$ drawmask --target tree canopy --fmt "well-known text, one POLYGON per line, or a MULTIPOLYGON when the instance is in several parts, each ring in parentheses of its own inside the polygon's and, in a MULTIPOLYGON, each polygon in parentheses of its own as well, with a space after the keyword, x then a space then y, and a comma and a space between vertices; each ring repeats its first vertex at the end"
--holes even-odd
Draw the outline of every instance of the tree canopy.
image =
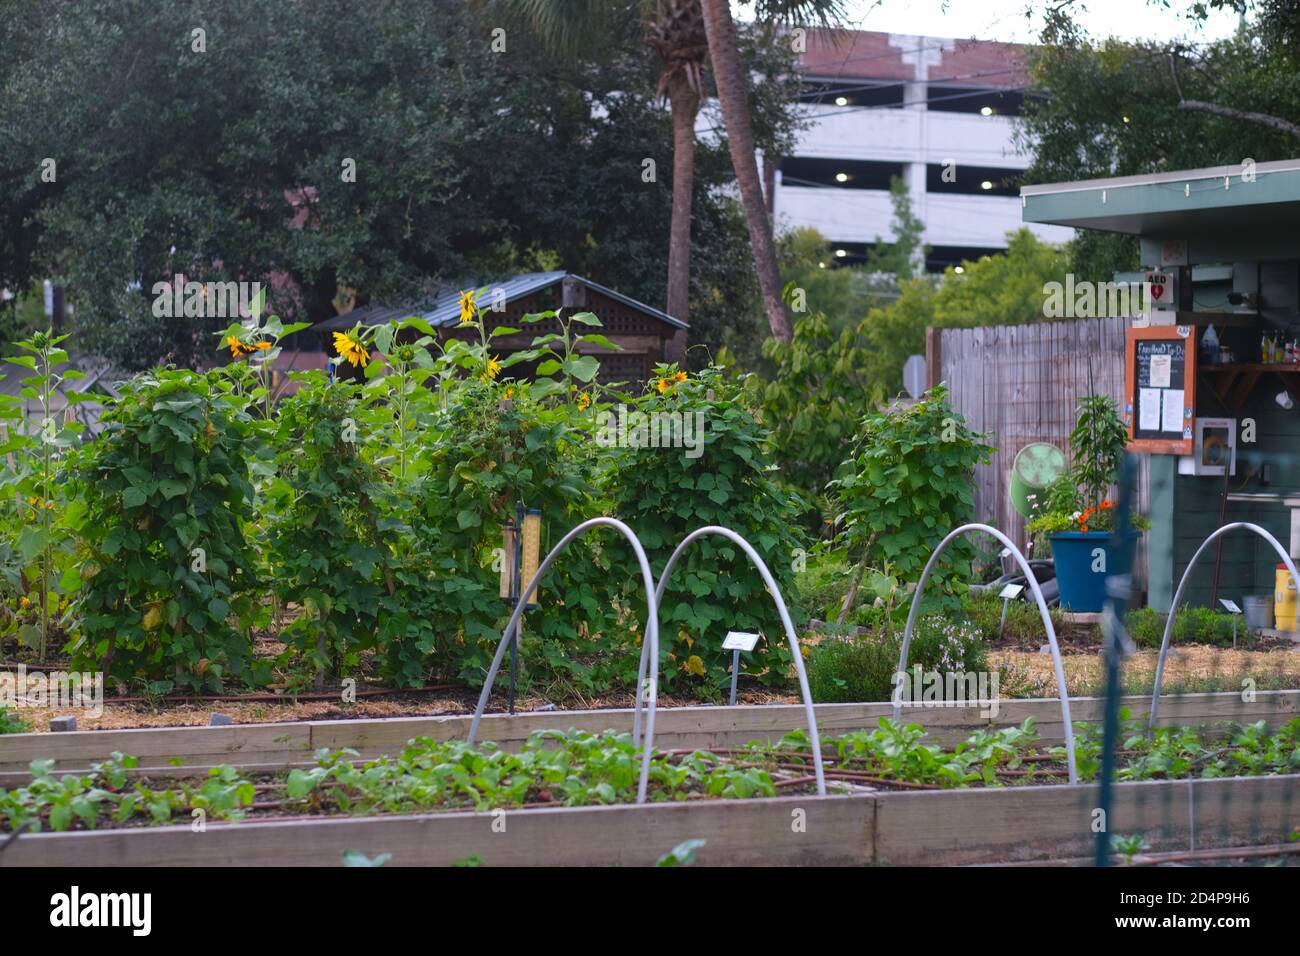
MULTIPOLYGON (((3 0, 0 18, 0 219, 0 285, 20 291, 53 274, 69 288, 81 344, 137 369, 161 359, 188 366, 211 348, 203 320, 158 319, 151 312, 153 283, 181 273, 193 281, 265 281, 277 274, 292 281, 272 293, 273 307, 284 316, 326 317, 341 287, 363 302, 408 300, 467 281, 552 265, 577 271, 654 305, 662 303, 670 200, 672 140, 668 114, 654 98, 657 67, 643 47, 612 46, 574 63, 558 64, 522 26, 499 19, 488 6, 441 0, 394 0, 390 2, 206 0, 161 5, 143 0, 3 0)), ((693 280, 693 340, 717 345, 723 328, 746 329, 755 282, 736 202, 723 187, 733 179, 723 141, 698 146, 694 212, 698 263, 693 280)), ((792 122, 787 99, 757 101, 758 127, 767 138, 787 136, 792 122)), ((789 53, 749 37, 745 55, 756 67, 776 72, 789 53)))

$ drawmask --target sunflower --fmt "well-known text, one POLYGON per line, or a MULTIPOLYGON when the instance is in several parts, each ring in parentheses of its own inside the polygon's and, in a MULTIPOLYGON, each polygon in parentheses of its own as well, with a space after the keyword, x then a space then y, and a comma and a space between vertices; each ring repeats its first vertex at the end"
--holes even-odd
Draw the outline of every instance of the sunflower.
POLYGON ((577 403, 577 407, 579 411, 586 410, 591 404, 591 399, 588 393, 583 392, 578 396, 577 403))
POLYGON ((333 332, 335 349, 341 357, 345 359, 354 367, 359 365, 364 368, 368 364, 369 358, 369 351, 367 347, 347 333, 333 332))
POLYGON ((660 394, 665 394, 671 389, 671 383, 668 379, 660 378, 657 383, 657 388, 660 394))
POLYGON ((495 379, 501 370, 501 365, 495 358, 489 357, 486 368, 480 377, 482 381, 487 382, 495 379))
POLYGON ((686 372, 679 370, 673 377, 673 381, 678 383, 686 381, 688 377, 686 372))
POLYGON ((238 358, 244 355, 250 354, 256 351, 266 350, 271 347, 271 343, 267 342, 260 342, 252 344, 247 343, 232 335, 226 337, 226 343, 230 349, 232 358, 238 358))
POLYGON ((474 291, 461 291, 459 300, 460 318, 459 324, 463 326, 471 324, 475 316, 475 296, 474 291))

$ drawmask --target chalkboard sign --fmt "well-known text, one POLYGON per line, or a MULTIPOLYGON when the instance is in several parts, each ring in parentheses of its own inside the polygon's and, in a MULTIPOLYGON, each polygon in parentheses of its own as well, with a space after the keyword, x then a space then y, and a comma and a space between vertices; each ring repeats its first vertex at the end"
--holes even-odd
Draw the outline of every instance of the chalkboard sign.
POLYGON ((1126 380, 1124 417, 1130 436, 1129 448, 1136 451, 1183 455, 1192 453, 1195 379, 1196 337, 1191 326, 1151 326, 1128 329, 1126 335, 1126 380))

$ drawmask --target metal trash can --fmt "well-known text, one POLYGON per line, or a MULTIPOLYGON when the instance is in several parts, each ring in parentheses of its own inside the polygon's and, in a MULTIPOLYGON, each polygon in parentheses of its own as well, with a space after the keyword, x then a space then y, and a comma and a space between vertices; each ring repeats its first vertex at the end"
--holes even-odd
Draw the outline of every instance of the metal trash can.
POLYGON ((1273 594, 1266 595, 1244 595, 1242 606, 1247 627, 1269 629, 1273 627, 1273 594))

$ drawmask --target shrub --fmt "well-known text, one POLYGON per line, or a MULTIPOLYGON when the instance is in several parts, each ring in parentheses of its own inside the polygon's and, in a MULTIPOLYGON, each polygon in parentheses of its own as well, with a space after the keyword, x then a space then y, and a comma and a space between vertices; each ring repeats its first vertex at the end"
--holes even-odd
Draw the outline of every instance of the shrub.
MULTIPOLYGON (((1002 626, 1003 601, 998 598, 996 591, 971 591, 963 598, 962 609, 963 616, 979 633, 986 642, 998 641, 1001 626, 1002 637, 1019 645, 1032 644, 1036 650, 1046 640, 1046 633, 1037 603, 1033 601, 1011 600, 1007 607, 1005 625, 1002 626)), ((1048 608, 1055 629, 1059 635, 1064 620, 1062 614, 1057 608, 1048 608)))
MULTIPOLYGON (((1231 647, 1233 639, 1233 616, 1210 608, 1184 607, 1177 612, 1172 639, 1173 643, 1191 643, 1231 647)), ((1156 649, 1160 647, 1168 615, 1149 608, 1131 610, 1124 619, 1130 636, 1139 647, 1156 649)), ((1239 644, 1253 638, 1252 633, 1239 621, 1237 629, 1239 644)))
MULTIPOLYGON (((670 366, 660 368, 648 394, 632 403, 633 412, 700 415, 704 424, 702 454, 690 458, 682 448, 626 447, 611 451, 610 491, 616 513, 628 521, 645 545, 656 575, 660 575, 673 548, 689 533, 704 525, 719 525, 737 531, 762 555, 784 595, 789 595, 796 549, 803 543, 792 520, 797 506, 778 479, 764 450, 765 433, 741 399, 745 380, 728 381, 717 367, 708 367, 691 379, 670 366)), ((782 625, 761 578, 746 556, 726 539, 714 536, 697 541, 677 564, 661 604, 661 674, 667 687, 695 677, 710 689, 724 686, 731 654, 720 647, 728 630, 764 632, 767 639, 752 655, 743 655, 745 667, 768 683, 784 683, 791 660, 782 625)))
POLYGON ((177 685, 196 690, 220 690, 227 680, 253 680, 250 640, 236 625, 249 619, 253 603, 255 557, 243 531, 253 493, 248 477, 252 427, 240 404, 222 390, 216 378, 178 370, 159 370, 125 383, 120 398, 103 417, 105 428, 96 441, 84 447, 74 473, 78 497, 69 504, 69 522, 76 528, 82 560, 83 633, 71 646, 74 667, 103 671, 122 682, 147 681, 151 693, 166 693, 177 685))
MULTIPOLYGON (((26 353, 9 357, 5 360, 32 373, 21 378, 21 395, 0 396, 0 417, 6 421, 0 456, 6 464, 0 474, 0 513, 3 518, 3 579, 20 610, 7 621, 5 628, 35 652, 38 660, 47 660, 51 651, 61 651, 67 634, 69 594, 75 589, 75 556, 67 521, 65 467, 67 454, 79 441, 82 425, 66 417, 61 427, 54 418, 53 399, 65 383, 85 376, 67 365, 68 354, 61 346, 68 336, 39 331, 30 338, 15 343, 26 353), (27 407, 33 401, 40 405, 39 419, 28 418, 27 407)), ((70 390, 63 395, 69 403, 87 397, 70 390)))
MULTIPOLYGON (((909 408, 871 413, 861 420, 846 474, 831 484, 841 504, 842 541, 860 576, 869 565, 901 581, 916 581, 935 547, 949 531, 970 520, 973 511, 972 474, 975 465, 987 462, 991 449, 946 402, 946 388, 938 386, 909 408)), ((974 552, 966 541, 960 539, 948 548, 926 593, 945 591, 947 582, 939 570, 969 562, 974 552)))
MULTIPOLYGON (((856 638, 828 640, 812 648, 807 661, 810 690, 815 700, 822 702, 875 702, 892 700, 903 633, 897 632, 876 632, 856 638)), ((987 671, 987 651, 977 630, 968 624, 950 622, 936 614, 918 619, 909 650, 908 671, 919 666, 923 674, 931 671, 965 673, 987 671)))
POLYGON ((272 587, 280 603, 297 608, 282 637, 312 662, 319 676, 358 665, 360 652, 374 646, 379 599, 383 585, 395 586, 387 567, 388 549, 381 537, 376 499, 383 491, 374 468, 361 456, 356 426, 360 415, 355 386, 330 383, 319 373, 301 379, 298 391, 280 404, 275 422, 277 478, 267 491, 268 517, 265 540, 272 587))
POLYGON ((24 733, 30 730, 30 724, 19 716, 10 712, 4 707, 0 707, 0 735, 18 733, 24 733))

